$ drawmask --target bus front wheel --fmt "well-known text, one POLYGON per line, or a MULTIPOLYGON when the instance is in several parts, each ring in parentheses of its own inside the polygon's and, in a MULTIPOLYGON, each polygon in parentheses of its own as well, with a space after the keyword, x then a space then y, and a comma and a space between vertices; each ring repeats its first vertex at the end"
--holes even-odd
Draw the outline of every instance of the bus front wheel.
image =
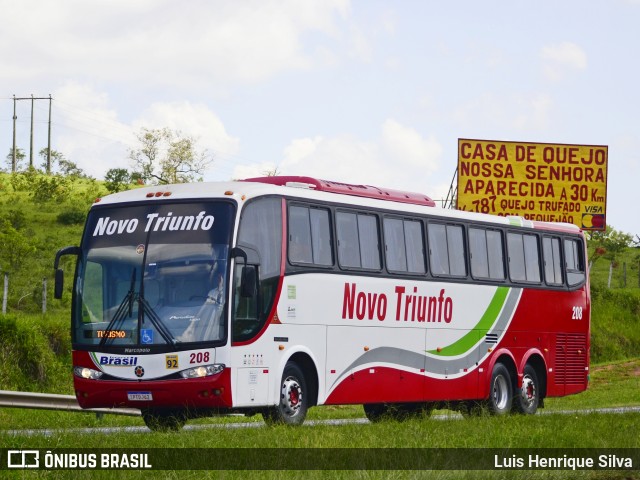
POLYGON ((278 405, 265 410, 262 414, 266 423, 272 425, 276 424, 295 425, 300 425, 304 422, 308 408, 308 392, 303 372, 297 364, 293 362, 288 362, 285 367, 280 386, 280 399, 278 405))
POLYGON ((145 409, 141 411, 144 424, 152 431, 178 431, 186 424, 186 416, 181 411, 170 411, 149 409, 145 409))

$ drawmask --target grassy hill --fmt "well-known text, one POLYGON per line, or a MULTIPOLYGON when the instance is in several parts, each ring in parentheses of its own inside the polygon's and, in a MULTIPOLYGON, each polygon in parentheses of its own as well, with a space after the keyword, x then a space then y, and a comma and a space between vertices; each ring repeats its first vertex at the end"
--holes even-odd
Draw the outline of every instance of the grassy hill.
MULTIPOLYGON (((8 315, 0 317, 0 376, 3 380, 1 389, 45 391, 71 393, 69 369, 70 361, 68 302, 53 300, 53 261, 55 253, 61 247, 79 244, 86 213, 95 199, 108 193, 103 183, 91 179, 50 177, 34 174, 0 174, 0 271, 9 273, 8 315), (43 277, 48 279, 47 314, 41 315, 43 277)), ((597 363, 615 361, 640 356, 640 292, 638 276, 640 249, 628 248, 617 258, 611 289, 607 288, 610 261, 601 257, 594 263, 591 273, 593 307, 592 316, 592 362, 597 363), (623 272, 627 264, 627 288, 620 288, 623 284, 623 272)), ((66 257, 65 271, 72 272, 71 258, 66 257)))

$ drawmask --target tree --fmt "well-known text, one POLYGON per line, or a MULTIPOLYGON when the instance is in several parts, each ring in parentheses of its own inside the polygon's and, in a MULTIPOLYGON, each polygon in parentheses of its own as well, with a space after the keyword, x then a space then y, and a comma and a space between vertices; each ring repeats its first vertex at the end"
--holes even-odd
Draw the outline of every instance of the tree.
POLYGON ((212 161, 206 150, 200 150, 195 138, 167 128, 159 129, 152 129, 142 128, 137 137, 139 144, 138 148, 129 150, 129 157, 133 163, 133 174, 141 178, 146 182, 151 181, 158 184, 181 183, 193 181, 197 175, 202 175, 212 161))
POLYGON ((76 177, 81 178, 86 178, 86 175, 82 169, 74 162, 65 158, 65 157, 62 153, 51 149, 50 162, 49 166, 47 163, 47 153, 48 149, 46 147, 40 150, 39 154, 43 161, 40 167, 48 174, 50 174, 54 171, 64 176, 76 177))
POLYGON ((105 185, 110 193, 116 193, 123 190, 128 189, 127 185, 131 183, 131 176, 127 170, 122 168, 114 168, 107 171, 105 177, 105 185))
POLYGON ((11 147, 8 154, 6 158, 7 163, 9 172, 16 172, 21 170, 22 166, 22 162, 25 160, 26 156, 22 148, 16 148, 16 156, 15 171, 13 168, 13 150, 11 147))
POLYGON ((613 262, 616 262, 618 257, 628 247, 632 245, 633 241, 633 237, 629 234, 618 231, 608 224, 605 231, 596 231, 588 233, 589 246, 592 251, 590 258, 594 262, 601 257, 608 259, 613 262))

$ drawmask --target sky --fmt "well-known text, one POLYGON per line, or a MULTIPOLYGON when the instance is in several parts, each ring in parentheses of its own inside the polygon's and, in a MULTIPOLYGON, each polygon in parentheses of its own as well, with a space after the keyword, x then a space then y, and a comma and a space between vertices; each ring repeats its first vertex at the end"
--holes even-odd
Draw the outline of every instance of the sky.
MULTIPOLYGON (((607 223, 626 233, 640 236, 640 216, 633 206, 640 179, 640 0, 495 1, 375 0, 0 0, 4 20, 0 29, 0 157, 3 168, 12 143, 14 97, 52 97, 52 147, 98 180, 112 167, 132 168, 128 155, 141 128, 170 128, 194 137, 214 160, 203 176, 207 182, 255 176, 274 169, 284 175, 306 175, 331 180, 420 192, 438 200, 445 197, 456 170, 458 138, 609 146, 607 223)), ((17 101, 16 145, 30 155, 31 100, 17 101)), ((34 156, 47 145, 48 100, 35 100, 34 105, 34 156)))

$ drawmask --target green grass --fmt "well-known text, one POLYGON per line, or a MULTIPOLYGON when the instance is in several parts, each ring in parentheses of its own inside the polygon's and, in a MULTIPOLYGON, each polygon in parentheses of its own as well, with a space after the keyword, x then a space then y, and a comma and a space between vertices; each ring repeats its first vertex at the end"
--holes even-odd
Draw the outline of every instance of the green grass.
MULTIPOLYGON (((610 448, 640 448, 640 414, 618 414, 556 415, 541 416, 480 417, 463 420, 453 418, 448 420, 418 419, 400 423, 387 421, 375 424, 319 425, 294 428, 281 426, 244 429, 215 429, 184 431, 173 433, 124 433, 112 434, 68 432, 36 437, 0 437, 0 441, 12 448, 75 449, 96 449, 100 451, 110 447, 127 448, 138 451, 148 448, 193 449, 184 451, 185 456, 207 453, 194 449, 220 448, 243 449, 227 454, 239 456, 249 464, 261 449, 279 449, 273 453, 285 456, 296 455, 295 448, 352 449, 442 448, 447 449, 474 448, 521 449, 525 452, 541 448, 592 448, 598 451, 610 448)), ((638 478, 638 473, 593 472, 526 472, 527 478, 565 478, 568 473, 574 478, 638 478)), ((304 472, 304 476, 327 478, 354 478, 388 478, 389 473, 398 478, 414 478, 420 472, 354 472, 344 471, 327 473, 304 472)), ((436 472, 434 478, 475 478, 479 472, 436 472)), ((522 472, 485 472, 487 478, 522 478, 522 472)), ((250 473, 239 471, 229 471, 222 474, 226 478, 245 478, 250 473)), ((201 458, 182 459, 181 465, 202 465, 206 460, 201 458)), ((209 478, 218 478, 221 473, 204 471, 198 474, 209 478)), ((120 472, 119 478, 133 478, 136 474, 120 472)), ((265 478, 276 478, 276 472, 258 474, 265 478)), ((330 469, 333 464, 328 458, 325 467, 330 469)), ((161 472, 168 476, 184 474, 180 473, 161 472)))

